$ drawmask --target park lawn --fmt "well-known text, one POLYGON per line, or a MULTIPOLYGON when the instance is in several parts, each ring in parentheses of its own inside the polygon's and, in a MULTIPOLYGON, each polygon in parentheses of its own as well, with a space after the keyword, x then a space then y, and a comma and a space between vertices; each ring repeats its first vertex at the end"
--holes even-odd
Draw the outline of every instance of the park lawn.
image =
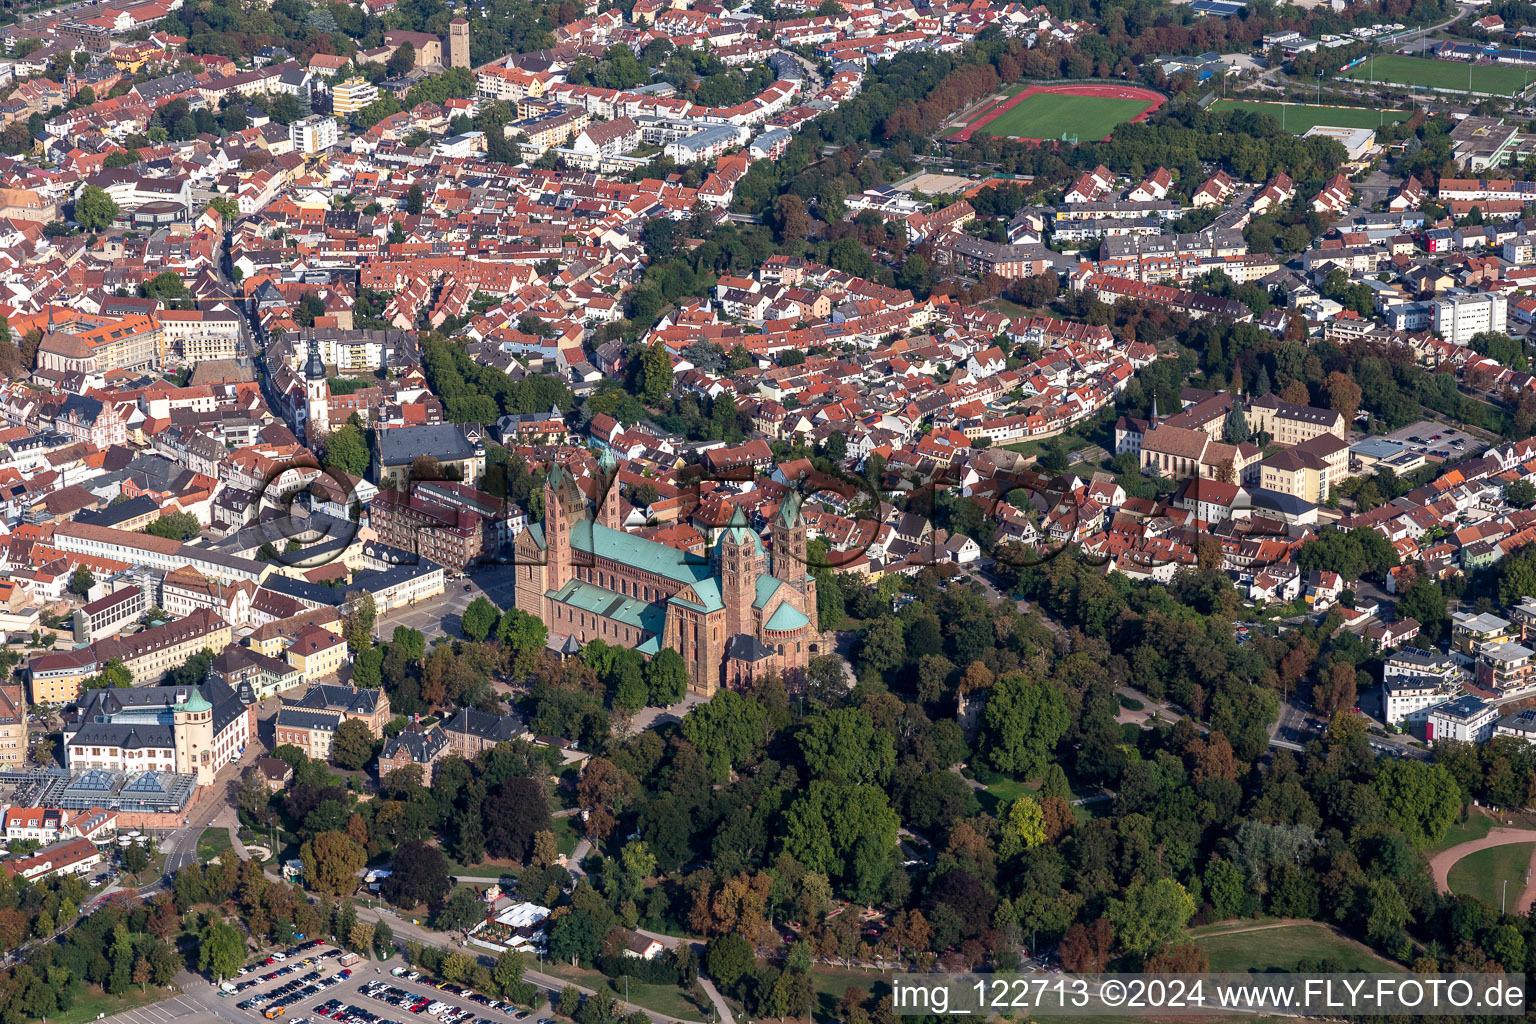
POLYGON ((1325 925, 1306 923, 1243 931, 1239 929, 1262 925, 1263 921, 1240 921, 1193 929, 1189 937, 1209 955, 1211 972, 1228 973, 1293 971, 1301 959, 1326 959, 1334 961, 1342 971, 1402 971, 1401 967, 1377 956, 1366 948, 1342 938, 1325 925))
POLYGON ((1283 125, 1284 130, 1300 136, 1316 125, 1377 129, 1383 121, 1394 122, 1406 120, 1411 114, 1400 111, 1383 111, 1367 108, 1285 104, 1256 101, 1222 100, 1216 106, 1223 108, 1239 108, 1249 112, 1267 114, 1283 125))
POLYGON ((575 822, 579 819, 579 815, 567 815, 551 819, 551 830, 555 837, 559 853, 569 857, 574 851, 578 843, 578 838, 575 828, 575 822))
MULTIPOLYGON (((631 979, 628 988, 630 1002, 640 1007, 683 1020, 702 1021, 707 1019, 708 1010, 693 1003, 682 989, 672 985, 644 984, 631 979)), ((597 971, 572 967, 568 964, 545 961, 539 970, 559 978, 591 989, 608 991, 622 1001, 625 995, 625 983, 623 978, 611 979, 597 971)))
POLYGON ((1097 141, 1108 137, 1116 126, 1136 117, 1148 108, 1148 100, 1046 93, 1038 93, 1028 97, 977 131, 994 136, 1015 136, 1032 139, 1058 139, 1063 135, 1076 136, 1079 142, 1097 141))
POLYGON ((1439 852, 1460 844, 1484 838, 1493 826, 1493 820, 1479 808, 1471 808, 1468 813, 1468 820, 1463 823, 1459 822, 1452 825, 1442 840, 1425 850, 1425 856, 1430 857, 1439 852))
POLYGON ((1453 893, 1471 895, 1492 907, 1499 908, 1506 882, 1517 900, 1523 890, 1533 851, 1536 851, 1536 842, 1490 847, 1469 854, 1453 864, 1447 876, 1447 883, 1453 893))
POLYGON ((1064 446, 1064 451, 1071 452, 1087 447, 1094 443, 1081 435, 1073 433, 1067 433, 1048 438, 1041 438, 1003 446, 1009 450, 1020 452, 1024 454, 1040 454, 1047 442, 1052 442, 1059 438, 1064 446))
POLYGON ((109 995, 94 985, 79 995, 69 1010, 48 1018, 50 1024, 83 1024, 96 1020, 102 1015, 109 1017, 136 1008, 159 1002, 179 994, 180 990, 174 987, 169 991, 151 986, 148 991, 141 992, 137 986, 118 996, 109 995))
POLYGON ((1472 65, 1458 61, 1449 61, 1392 54, 1375 57, 1374 70, 1369 60, 1351 70, 1345 77, 1356 80, 1371 80, 1374 73, 1374 81, 1464 93, 1470 87, 1475 92, 1497 95, 1515 95, 1524 89, 1530 78, 1526 69, 1495 65, 1472 65))
POLYGON ((203 830, 199 837, 197 847, 197 855, 200 863, 207 864, 215 857, 230 849, 232 845, 227 827, 210 827, 203 830))
POLYGON ((856 969, 835 968, 827 965, 817 964, 812 967, 810 974, 816 998, 812 1016, 819 1020, 834 1021, 839 1019, 836 1013, 836 1007, 849 987, 857 987, 877 999, 890 993, 889 975, 874 971, 864 971, 856 969))

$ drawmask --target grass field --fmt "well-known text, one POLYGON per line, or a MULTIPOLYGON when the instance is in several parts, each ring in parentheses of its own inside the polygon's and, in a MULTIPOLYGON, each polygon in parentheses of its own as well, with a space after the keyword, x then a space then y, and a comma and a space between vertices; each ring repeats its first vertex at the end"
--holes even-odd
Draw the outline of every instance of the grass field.
POLYGON ((1475 66, 1466 63, 1392 54, 1375 57, 1374 70, 1369 60, 1350 71, 1345 77, 1356 80, 1370 80, 1463 93, 1470 87, 1475 92, 1496 95, 1515 95, 1526 86, 1529 76, 1525 69, 1496 65, 1475 66))
POLYGON ((1211 971, 1219 973, 1265 972, 1275 970, 1292 971, 1301 959, 1327 959, 1339 964, 1342 971, 1395 971, 1401 968, 1377 956, 1364 947, 1345 940, 1324 925, 1308 923, 1253 929, 1255 922, 1229 923, 1191 930, 1191 938, 1209 955, 1211 971))
POLYGON ((1524 888, 1526 875, 1536 843, 1518 843, 1486 848, 1467 855, 1452 866, 1447 877, 1449 887, 1453 893, 1472 895, 1492 907, 1498 908, 1507 882, 1510 900, 1517 900, 1524 888))
POLYGON ((995 136, 1014 136, 1033 139, 1058 139, 1064 133, 1085 142, 1107 138, 1117 125, 1132 119, 1148 108, 1148 102, 1140 99, 1122 99, 1106 97, 1038 93, 1028 97, 980 129, 979 132, 995 136))
MULTIPOLYGON (((701 1021, 706 1019, 707 1008, 696 1005, 678 986, 640 983, 631 979, 628 986, 629 1001, 635 1005, 669 1016, 684 1020, 701 1021)), ((544 972, 589 988, 608 991, 622 1001, 625 996, 626 987, 623 978, 611 979, 594 970, 574 968, 567 964, 544 961, 542 968, 544 972)))
POLYGON ((197 847, 197 855, 200 862, 206 864, 225 851, 231 848, 231 842, 228 828, 206 828, 199 836, 197 847))
POLYGON ((579 816, 567 815, 551 819, 551 830, 555 837, 558 851, 567 856, 573 853, 579 839, 574 829, 579 816))
POLYGON ((1493 820, 1481 810, 1475 808, 1470 811, 1468 819, 1465 823, 1454 823, 1441 841, 1425 850, 1425 856, 1432 856, 1438 852, 1466 842, 1481 839, 1486 836, 1493 824, 1493 820))
POLYGON ((1256 113, 1269 114, 1289 132, 1300 136, 1316 125, 1376 129, 1382 121, 1393 122, 1405 120, 1411 115, 1407 112, 1395 111, 1380 111, 1370 108, 1338 107, 1247 101, 1223 100, 1216 105, 1222 109, 1234 108, 1256 113))

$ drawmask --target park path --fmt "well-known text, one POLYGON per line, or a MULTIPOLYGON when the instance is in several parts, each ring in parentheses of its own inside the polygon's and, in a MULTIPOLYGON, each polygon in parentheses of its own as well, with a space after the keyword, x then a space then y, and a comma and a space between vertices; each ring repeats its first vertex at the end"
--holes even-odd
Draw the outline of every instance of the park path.
MULTIPOLYGON (((1469 841, 1441 851, 1431 858, 1429 864, 1437 889, 1442 892, 1449 892, 1448 873, 1454 864, 1466 856, 1484 849, 1511 844, 1536 842, 1536 830, 1501 827, 1494 827, 1483 838, 1469 841)), ((1527 886, 1521 897, 1521 911, 1528 907, 1536 896, 1532 886, 1527 886)))

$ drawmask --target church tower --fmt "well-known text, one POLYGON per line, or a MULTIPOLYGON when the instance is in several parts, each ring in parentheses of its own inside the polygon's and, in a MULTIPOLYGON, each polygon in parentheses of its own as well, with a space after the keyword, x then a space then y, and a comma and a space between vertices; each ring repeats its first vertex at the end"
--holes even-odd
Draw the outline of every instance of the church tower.
POLYGON ((773 575, 793 587, 803 598, 802 610, 810 620, 813 631, 819 631, 816 588, 817 582, 808 565, 808 537, 806 524, 800 513, 801 503, 799 495, 791 493, 783 499, 772 525, 773 575))
POLYGON ((557 465, 551 469, 544 486, 544 531, 547 559, 545 584, 548 590, 558 591, 572 578, 572 550, 571 543, 572 509, 568 503, 569 480, 564 469, 557 465))
POLYGON ((330 393, 324 364, 321 358, 317 339, 312 337, 309 342, 305 379, 307 410, 305 434, 306 440, 313 444, 321 434, 329 433, 329 413, 328 404, 330 393))
POLYGON ((596 483, 598 502, 597 524, 613 530, 622 530, 620 499, 620 488, 617 459, 610 450, 605 450, 599 459, 596 483))
POLYGON ((470 24, 465 18, 455 18, 449 22, 449 66, 453 68, 470 68, 470 24))
POLYGON ((743 512, 738 508, 717 543, 715 572, 719 575, 721 594, 726 613, 725 640, 739 633, 757 634, 752 616, 758 576, 763 575, 765 558, 761 541, 756 532, 751 529, 743 512))

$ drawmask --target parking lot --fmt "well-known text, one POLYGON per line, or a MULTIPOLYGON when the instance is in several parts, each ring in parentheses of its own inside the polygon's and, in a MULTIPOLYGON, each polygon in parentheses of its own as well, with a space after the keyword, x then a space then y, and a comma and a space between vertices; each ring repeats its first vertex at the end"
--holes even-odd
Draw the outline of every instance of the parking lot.
POLYGON ((182 996, 177 996, 164 1001, 126 1011, 104 1020, 101 1024, 172 1024, 176 1021, 186 1020, 190 1023, 207 1020, 207 1010, 182 996))
POLYGON ((1435 458, 1454 462, 1479 454, 1486 446, 1475 437, 1461 430, 1428 420, 1421 420, 1385 435, 1387 439, 1404 444, 1408 449, 1430 458, 1435 458))
MULTIPOLYGON (((364 961, 349 968, 341 966, 342 951, 325 945, 311 945, 294 951, 285 960, 250 965, 246 974, 231 980, 235 991, 223 995, 237 1014, 253 1021, 272 1020, 279 1024, 337 1022, 344 1024, 493 1024, 544 1024, 537 1013, 493 1001, 488 996, 421 976, 411 981, 412 970, 396 962, 400 976, 394 976, 374 962, 364 961)), ((131 1024, 170 1024, 169 1019, 136 1021, 131 1024)), ((540 1012, 549 1012, 546 1002, 540 1012)))

